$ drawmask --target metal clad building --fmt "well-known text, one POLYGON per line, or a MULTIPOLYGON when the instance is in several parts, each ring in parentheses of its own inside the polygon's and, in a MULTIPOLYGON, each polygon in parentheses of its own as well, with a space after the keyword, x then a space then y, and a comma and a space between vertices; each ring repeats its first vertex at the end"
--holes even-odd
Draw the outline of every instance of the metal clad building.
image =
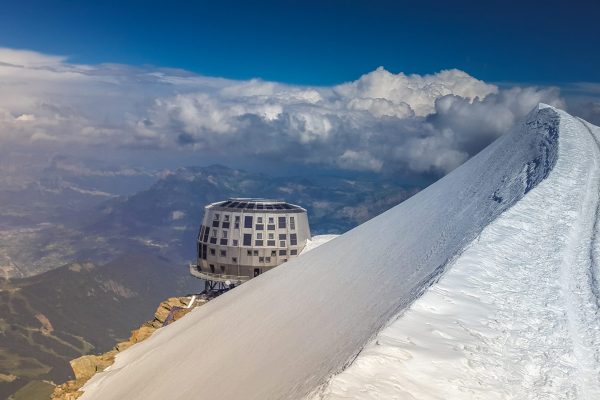
POLYGON ((226 201, 216 202, 205 207, 205 211, 197 242, 197 264, 189 266, 191 274, 207 281, 207 288, 224 287, 223 283, 238 285, 285 262, 299 254, 311 237, 306 209, 280 200, 252 198, 233 198, 226 201))

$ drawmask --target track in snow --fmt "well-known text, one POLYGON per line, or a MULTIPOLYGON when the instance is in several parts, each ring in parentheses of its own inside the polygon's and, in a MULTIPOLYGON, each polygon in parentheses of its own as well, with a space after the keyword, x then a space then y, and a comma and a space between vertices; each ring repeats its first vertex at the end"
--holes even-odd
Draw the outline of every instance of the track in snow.
POLYGON ((394 322, 386 328, 363 350, 350 367, 332 379, 317 398, 330 400, 347 399, 600 399, 600 310, 598 304, 598 286, 600 183, 600 130, 561 112, 559 160, 549 177, 486 228, 449 268, 443 277, 394 322))

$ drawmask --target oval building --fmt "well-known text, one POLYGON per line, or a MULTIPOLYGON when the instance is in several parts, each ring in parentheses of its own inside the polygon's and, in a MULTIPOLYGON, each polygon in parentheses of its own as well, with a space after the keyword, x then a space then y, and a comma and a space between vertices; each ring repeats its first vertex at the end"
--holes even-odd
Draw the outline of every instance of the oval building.
POLYGON ((226 201, 217 202, 206 206, 197 241, 197 263, 189 266, 191 274, 206 281, 206 290, 222 289, 240 284, 285 262, 299 254, 311 237, 307 213, 304 208, 279 200, 252 198, 233 198, 226 201))

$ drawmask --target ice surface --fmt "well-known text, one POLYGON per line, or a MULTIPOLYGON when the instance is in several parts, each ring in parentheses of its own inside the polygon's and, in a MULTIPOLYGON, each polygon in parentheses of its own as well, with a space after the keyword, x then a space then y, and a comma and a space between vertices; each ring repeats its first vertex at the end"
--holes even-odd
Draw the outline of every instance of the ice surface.
POLYGON ((188 399, 192 398, 239 399, 297 399, 308 395, 345 367, 388 321, 412 303, 438 278, 448 264, 487 226, 548 176, 557 160, 560 116, 553 108, 535 109, 521 127, 504 135, 472 159, 441 180, 398 206, 343 235, 223 295, 156 333, 149 339, 121 353, 109 371, 96 375, 85 387, 84 399, 188 399))
POLYGON ((350 367, 331 381, 318 399, 586 399, 600 399, 600 320, 598 290, 598 263, 600 248, 598 237, 600 174, 599 130, 561 112, 559 151, 558 161, 549 177, 487 227, 449 268, 447 273, 392 324, 386 328, 363 350, 350 367))

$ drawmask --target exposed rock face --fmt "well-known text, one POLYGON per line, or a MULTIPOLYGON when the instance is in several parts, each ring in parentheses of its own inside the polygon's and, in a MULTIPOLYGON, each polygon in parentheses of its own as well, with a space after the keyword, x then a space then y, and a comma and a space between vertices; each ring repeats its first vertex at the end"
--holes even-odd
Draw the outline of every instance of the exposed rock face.
POLYGON ((72 400, 76 399, 84 393, 78 390, 95 374, 102 371, 112 364, 117 354, 133 345, 146 339, 152 335, 154 331, 175 321, 183 317, 193 309, 207 302, 211 298, 204 296, 197 296, 189 308, 188 305, 191 300, 189 297, 176 297, 170 298, 162 302, 157 309, 154 315, 154 319, 146 322, 137 329, 132 331, 130 338, 126 341, 118 343, 112 350, 100 355, 86 355, 73 360, 70 363, 75 375, 75 380, 71 380, 56 387, 51 397, 51 400, 72 400))

